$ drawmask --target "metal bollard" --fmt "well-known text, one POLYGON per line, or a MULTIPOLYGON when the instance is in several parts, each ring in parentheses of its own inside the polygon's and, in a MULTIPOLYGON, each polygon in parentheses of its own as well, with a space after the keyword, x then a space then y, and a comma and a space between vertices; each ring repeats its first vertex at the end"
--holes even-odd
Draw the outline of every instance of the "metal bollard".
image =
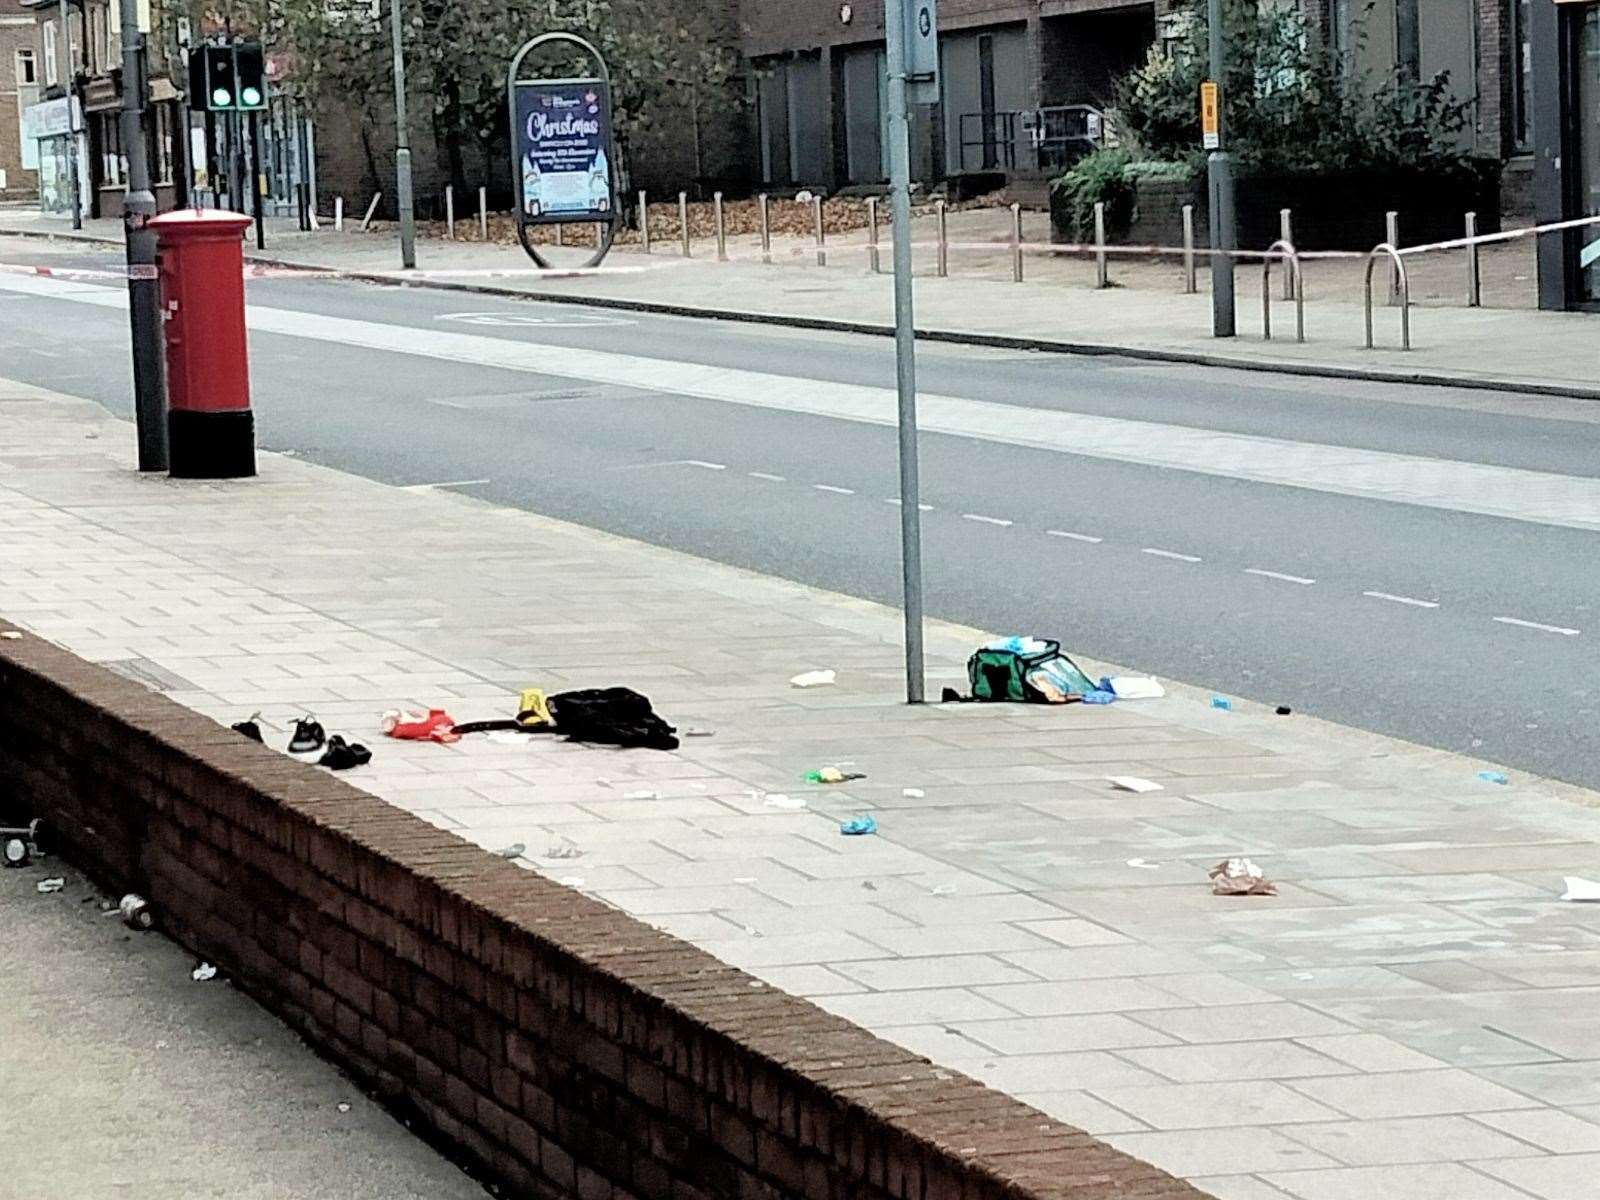
POLYGON ((868 197, 866 201, 868 220, 868 233, 869 265, 872 273, 877 274, 881 271, 878 222, 878 201, 876 197, 868 197))
POLYGON ((593 226, 593 235, 595 239, 595 246, 597 251, 605 245, 605 239, 607 231, 607 226, 602 223, 595 223, 593 226))
POLYGON ((565 247, 565 225, 558 222, 555 226, 555 246, 560 247, 565 247))
POLYGON ((1013 281, 1021 284, 1024 280, 1024 268, 1022 246, 1022 221, 1020 204, 1014 203, 1010 206, 1012 219, 1011 244, 1013 263, 1013 281))
POLYGON ((823 199, 818 195, 813 195, 812 199, 815 240, 817 250, 816 259, 818 267, 825 267, 827 263, 823 208, 823 199))
POLYGON ((692 250, 688 211, 688 201, 686 192, 680 192, 678 199, 682 256, 686 258, 692 257, 692 250))
POLYGON ((455 211, 453 185, 447 185, 445 192, 445 199, 447 230, 447 240, 455 240, 455 211))
MULTIPOLYGON (((1481 307, 1481 277, 1479 247, 1474 243, 1467 246, 1467 307, 1481 307)), ((1477 236, 1476 212, 1467 212, 1465 216, 1465 237, 1474 240, 1477 236)))
POLYGON ((478 193, 479 203, 479 224, 480 240, 487 242, 489 237, 487 205, 487 186, 481 186, 478 193))
POLYGON ((642 252, 649 255, 652 251, 652 246, 647 192, 641 189, 638 193, 638 208, 637 223, 640 236, 642 252))
MULTIPOLYGON (((1286 300, 1294 299, 1295 290, 1294 273, 1290 261, 1285 259, 1282 273, 1281 290, 1281 297, 1286 300)), ((1292 209, 1280 209, 1280 241, 1293 246, 1292 217, 1292 209)))
POLYGON ((335 214, 334 221, 336 232, 343 232, 344 228, 344 198, 341 196, 335 197, 334 214, 335 214))
MULTIPOLYGON (((1388 211, 1386 215, 1386 243, 1398 249, 1400 244, 1399 233, 1399 214, 1395 211, 1388 211)), ((1399 271, 1391 259, 1389 297, 1388 303, 1392 306, 1399 303, 1400 293, 1399 271)))
POLYGON ((764 193, 758 197, 758 206, 760 225, 760 234, 763 262, 770 264, 771 258, 770 197, 764 193))
POLYGON ((1197 284, 1195 246, 1194 213, 1193 205, 1184 205, 1182 209, 1185 291, 1188 295, 1197 293, 1197 284))
POLYGON ((1109 287, 1108 264, 1106 248, 1105 202, 1096 202, 1094 209, 1094 224, 1096 271, 1096 287, 1103 289, 1109 287))
POLYGON ((937 275, 942 278, 948 276, 948 247, 947 210, 946 201, 941 198, 936 203, 937 235, 937 275))
POLYGON ((723 198, 723 193, 718 191, 713 194, 714 216, 718 261, 728 261, 723 198))

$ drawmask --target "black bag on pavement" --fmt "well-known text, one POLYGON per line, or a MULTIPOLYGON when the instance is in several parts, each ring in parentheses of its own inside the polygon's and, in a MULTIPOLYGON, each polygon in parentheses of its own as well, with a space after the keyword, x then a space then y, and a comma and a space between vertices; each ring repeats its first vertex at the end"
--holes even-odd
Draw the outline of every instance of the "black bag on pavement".
POLYGON ((549 697, 549 706, 558 732, 575 741, 626 747, 644 747, 662 750, 676 750, 680 745, 675 729, 655 713, 648 698, 627 688, 610 688, 570 692, 549 697))

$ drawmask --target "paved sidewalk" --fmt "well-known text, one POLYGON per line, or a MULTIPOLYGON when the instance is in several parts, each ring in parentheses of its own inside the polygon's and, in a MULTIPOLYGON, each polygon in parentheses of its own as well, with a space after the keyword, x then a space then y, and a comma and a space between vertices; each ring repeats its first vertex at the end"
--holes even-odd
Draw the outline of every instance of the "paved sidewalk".
MULTIPOLYGON (((786 989, 1026 1100, 1226 1199, 1590 1200, 1600 1161, 1600 908, 1559 902, 1563 874, 1600 875, 1594 795, 1519 776, 1503 787, 1476 778, 1486 764, 1248 707, 1222 713, 1191 692, 1103 709, 899 705, 898 613, 444 492, 404 491, 268 454, 258 481, 184 485, 131 472, 131 430, 92 405, 0 384, 0 613, 226 722, 260 711, 276 739, 307 709, 377 753, 350 781, 490 849, 525 844, 524 865, 604 898, 786 989), (464 720, 508 715, 520 687, 638 686, 681 728, 712 731, 671 755, 473 738, 453 747, 387 743, 375 728, 382 708, 441 704, 464 720), (1213 898, 1205 868, 1246 852, 1280 884, 1277 899, 1213 898), (843 789, 808 786, 800 775, 831 762, 868 775, 843 789), (838 687, 796 691, 787 679, 805 668, 837 668, 838 687), (1159 780, 1165 790, 1141 797, 1110 789, 1113 773, 1159 780), (870 810, 878 837, 841 838, 837 821, 870 810), (774 792, 807 801, 798 812, 768 802, 774 792)), ((932 688, 957 681, 978 631, 931 627, 932 688)))
POLYGON ((132 934, 116 919, 101 916, 105 900, 82 877, 56 859, 41 859, 25 870, 0 870, 0 1130, 4 1135, 0 1196, 22 1200, 354 1200, 484 1200, 486 1191, 408 1131, 271 1016, 221 980, 193 982, 194 959, 157 933, 132 934), (36 884, 49 877, 65 877, 62 891, 40 895, 36 884))
MULTIPOLYGON (((1027 283, 1010 282, 1010 250, 963 251, 953 256, 950 278, 935 278, 931 246, 917 251, 917 324, 927 336, 1094 352, 1111 351, 1173 360, 1350 377, 1501 387, 1600 398, 1600 354, 1595 353, 1596 319, 1592 314, 1549 313, 1513 308, 1416 307, 1412 313, 1413 351, 1401 352, 1399 312, 1384 305, 1385 276, 1377 275, 1376 350, 1364 349, 1364 309, 1348 263, 1307 265, 1307 343, 1294 342, 1294 306, 1273 292, 1273 340, 1262 339, 1261 267, 1247 264, 1238 270, 1238 338, 1213 338, 1209 294, 1184 295, 1177 265, 1112 260, 1112 280, 1133 285, 1094 289, 1092 264, 1029 256, 1027 283)), ((770 321, 886 331, 893 323, 892 278, 870 273, 861 234, 830 247, 828 268, 817 267, 814 247, 794 240, 775 246, 775 263, 765 265, 748 238, 731 245, 734 262, 716 262, 712 245, 700 243, 687 261, 670 245, 649 256, 627 247, 611 255, 602 274, 573 278, 485 276, 487 272, 524 270, 530 265, 519 249, 467 241, 424 240, 419 246, 419 268, 437 285, 506 294, 770 321)), ((280 219, 262 259, 371 277, 397 274, 400 253, 392 233, 299 233, 290 221, 280 219)), ((1419 264, 1415 296, 1452 304, 1464 267, 1449 255, 1419 264)), ((1532 241, 1496 250, 1515 290, 1532 288, 1532 241)), ((0 213, 0 233, 59 230, 61 223, 0 213)), ((119 239, 116 225, 91 221, 89 237, 119 239)), ((1041 243, 1048 234, 1035 226, 1029 235, 1041 243)))

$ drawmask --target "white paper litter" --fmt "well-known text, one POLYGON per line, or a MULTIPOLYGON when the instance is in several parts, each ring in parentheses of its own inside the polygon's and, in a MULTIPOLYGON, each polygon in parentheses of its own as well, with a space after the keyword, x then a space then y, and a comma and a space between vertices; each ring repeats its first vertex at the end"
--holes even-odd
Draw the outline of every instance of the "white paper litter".
POLYGON ((793 687, 803 689, 826 686, 833 686, 836 682, 836 672, 832 670, 820 670, 803 673, 792 678, 790 682, 793 687))
POLYGON ((917 799, 925 798, 926 793, 923 789, 917 788, 906 788, 902 790, 902 797, 917 799))
POLYGON ((1150 862, 1142 858, 1134 858, 1127 861, 1126 865, 1132 868, 1151 870, 1156 870, 1160 869, 1160 864, 1150 862))
POLYGON ((43 894, 59 892, 64 888, 66 881, 62 878, 48 878, 40 881, 36 886, 37 892, 43 894))
POLYGON ((1113 691, 1119 700, 1157 699, 1166 696, 1164 687, 1153 677, 1118 676, 1110 679, 1113 691))
POLYGON ((784 794, 768 794, 765 799, 765 804, 769 807, 786 810, 800 810, 807 808, 807 801, 802 797, 794 797, 784 794))
POLYGON ((624 798, 630 800, 653 800, 659 798, 659 793, 651 790, 641 790, 630 792, 625 794, 624 798))
POLYGON ((518 842, 495 851, 497 856, 507 859, 515 859, 520 857, 526 853, 527 847, 525 843, 518 842))
POLYGON ((519 746, 526 745, 532 740, 531 735, 509 731, 494 731, 487 735, 489 741, 494 744, 512 746, 519 746))
POLYGON ((558 881, 561 885, 574 888, 582 888, 585 883, 584 877, 578 876, 565 876, 558 879, 558 881))
POLYGON ((213 965, 202 961, 191 973, 191 979, 196 982, 204 982, 212 980, 218 975, 218 969, 213 965))
POLYGON ((1164 791, 1163 785, 1137 777, 1120 776, 1118 777, 1107 777, 1108 781, 1118 790, 1126 791, 1141 794, 1164 791))
POLYGON ((1566 892, 1560 899, 1570 902, 1600 903, 1600 883, 1576 877, 1565 877, 1566 892))
POLYGON ((347 1103, 340 1103, 337 1107, 338 1112, 342 1114, 349 1113, 351 1110, 351 1105, 347 1103))
POLYGON ((20 632, 12 631, 0 631, 0 639, 7 640, 21 640, 23 636, 20 632))
POLYGON ((581 857, 583 852, 577 845, 570 842, 555 844, 546 850, 544 857, 547 859, 556 860, 569 860, 581 857))

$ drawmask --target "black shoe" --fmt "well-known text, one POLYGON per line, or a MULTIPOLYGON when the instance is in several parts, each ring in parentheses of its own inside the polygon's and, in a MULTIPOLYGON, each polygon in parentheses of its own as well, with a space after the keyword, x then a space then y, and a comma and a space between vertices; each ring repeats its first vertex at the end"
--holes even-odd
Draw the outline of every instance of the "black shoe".
POLYGON ((365 765, 371 761, 372 753, 361 744, 348 744, 342 736, 335 735, 327 742, 327 751, 317 765, 338 771, 346 770, 365 765))
POLYGON ((264 743, 263 733, 258 723, 259 713, 254 715, 250 719, 231 725, 232 730, 258 743, 264 743))
POLYGON ((288 748, 290 753, 299 754, 310 753, 322 748, 328 742, 324 729, 314 718, 308 717, 296 721, 295 731, 288 748))

